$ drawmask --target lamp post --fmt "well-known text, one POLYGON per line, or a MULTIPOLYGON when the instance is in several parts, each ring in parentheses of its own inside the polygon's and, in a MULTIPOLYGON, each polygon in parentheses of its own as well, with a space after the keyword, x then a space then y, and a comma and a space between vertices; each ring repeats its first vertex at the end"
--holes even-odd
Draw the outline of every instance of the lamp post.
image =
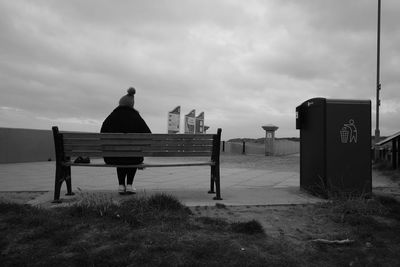
POLYGON ((381 11, 381 0, 378 0, 378 10, 377 31, 377 67, 376 88, 376 120, 375 139, 375 143, 379 142, 380 133, 379 126, 379 117, 380 97, 380 92, 381 88, 380 79, 380 31, 381 11))

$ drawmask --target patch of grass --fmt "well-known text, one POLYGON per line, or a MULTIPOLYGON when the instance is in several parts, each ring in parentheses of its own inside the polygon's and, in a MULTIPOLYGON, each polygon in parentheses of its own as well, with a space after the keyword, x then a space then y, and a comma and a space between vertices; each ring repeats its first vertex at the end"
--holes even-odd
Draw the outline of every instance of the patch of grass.
MULTIPOLYGON (((162 196, 134 198, 115 206, 116 215, 108 212, 101 214, 97 211, 104 210, 105 203, 93 199, 89 202, 81 202, 74 207, 66 207, 48 210, 39 208, 15 206, 2 206, 8 211, 0 215, 0 226, 12 217, 13 225, 6 228, 0 228, 1 244, 2 251, 8 252, 2 258, 3 266, 52 266, 56 265, 63 266, 123 266, 127 265, 176 266, 180 265, 201 266, 234 265, 253 265, 258 266, 273 262, 280 255, 270 255, 265 243, 257 237, 248 239, 231 231, 231 225, 222 219, 205 217, 197 219, 197 227, 193 227, 185 206, 173 204, 159 205, 161 198, 174 203, 174 199, 162 196), (132 227, 133 218, 142 223, 141 227, 132 227), (71 212, 79 207, 84 214, 71 212), (181 224, 190 226, 183 228, 181 224)), ((255 231, 249 225, 243 224, 246 233, 255 231)))
POLYGON ((221 203, 216 203, 215 206, 216 208, 221 209, 227 209, 227 206, 225 204, 221 203))
POLYGON ((371 194, 366 190, 360 190, 346 191, 342 188, 346 188, 343 182, 343 177, 338 177, 335 185, 332 181, 326 181, 319 175, 318 180, 315 184, 304 187, 308 192, 316 196, 321 198, 333 200, 354 199, 366 199, 370 198, 371 194), (342 181, 341 184, 337 181, 342 181))
POLYGON ((345 214, 364 215, 383 215, 388 212, 387 208, 379 201, 375 199, 367 199, 361 196, 362 197, 357 197, 337 198, 327 203, 321 205, 324 206, 332 210, 333 213, 338 214, 342 214, 347 215, 345 214))
POLYGON ((25 212, 29 206, 25 205, 18 204, 13 202, 4 201, 0 201, 0 214, 2 213, 6 213, 10 212, 15 213, 25 212))
POLYGON ((161 193, 149 196, 144 196, 131 198, 121 203, 115 202, 111 197, 104 195, 81 192, 79 194, 79 200, 76 204, 67 208, 69 216, 84 217, 88 217, 95 215, 100 217, 104 217, 121 220, 128 223, 133 227, 140 227, 159 221, 172 223, 173 221, 177 223, 181 222, 183 223, 187 221, 187 218, 191 213, 190 209, 180 203, 176 197, 167 194, 161 193))
POLYGON ((65 220, 64 216, 58 212, 55 212, 34 207, 25 206, 22 208, 17 209, 17 213, 13 211, 9 210, 3 219, 9 226, 7 230, 10 230, 14 225, 18 225, 24 229, 18 242, 22 244, 36 240, 43 239, 47 240, 53 244, 60 246, 65 245, 72 236, 74 226, 70 220, 65 220))
POLYGON ((283 241, 271 240, 250 237, 246 238, 241 238, 237 236, 223 236, 215 235, 202 237, 187 243, 187 248, 185 252, 185 257, 184 266, 300 266, 301 259, 299 259, 297 253, 288 249, 287 244, 283 241))
POLYGON ((92 214, 96 214, 100 216, 111 216, 115 215, 116 210, 120 204, 113 200, 109 195, 105 194, 97 194, 83 191, 78 187, 77 197, 80 200, 69 209, 71 215, 84 216, 92 214))
POLYGON ((275 238, 267 234, 257 220, 230 223, 224 219, 216 217, 197 217, 188 213, 187 208, 174 198, 167 195, 132 197, 121 203, 108 203, 93 196, 88 196, 89 200, 82 202, 74 207, 62 207, 47 210, 21 205, 0 204, 0 247, 1 251, 0 260, 2 266, 167 266, 346 266, 350 264, 354 266, 377 265, 398 266, 400 262, 399 257, 400 227, 398 223, 381 229, 379 221, 370 221, 377 216, 387 216, 397 209, 398 203, 390 198, 378 198, 371 200, 349 199, 311 207, 323 210, 317 216, 344 216, 344 220, 340 222, 342 227, 351 230, 344 232, 327 232, 323 225, 316 233, 330 239, 340 239, 351 238, 357 241, 348 246, 313 246, 309 240, 302 241, 300 237, 295 244, 288 240, 286 235, 275 238))
POLYGON ((145 197, 132 198, 122 203, 115 212, 115 217, 116 217, 128 223, 133 227, 140 227, 157 222, 163 222, 169 224, 177 224, 182 226, 188 222, 188 216, 192 213, 190 209, 180 203, 175 197, 164 194, 157 194, 149 197, 145 197))
POLYGON ((350 214, 345 216, 343 222, 347 223, 352 226, 364 226, 368 225, 373 229, 381 227, 381 224, 376 221, 373 217, 369 216, 352 214, 350 214))
POLYGON ((229 224, 227 221, 221 218, 216 218, 208 217, 202 216, 204 217, 200 217, 196 218, 196 222, 197 221, 203 224, 211 227, 215 229, 216 228, 225 229, 229 224))
POLYGON ((250 234, 248 235, 259 234, 263 234, 264 232, 264 230, 262 226, 258 221, 254 220, 249 220, 251 221, 243 222, 235 222, 231 224, 231 227, 232 231, 239 233, 250 234))
POLYGON ((386 216, 391 218, 395 219, 400 222, 400 202, 396 199, 392 197, 388 196, 377 196, 376 199, 377 201, 383 205, 384 205, 387 210, 386 216))
MULTIPOLYGON (((336 199, 320 206, 325 208, 326 215, 330 217, 334 221, 341 224, 348 229, 348 234, 355 242, 351 247, 345 250, 354 258, 346 257, 345 261, 357 266, 374 265, 382 265, 384 261, 380 260, 385 253, 392 260, 394 255, 400 251, 393 244, 400 242, 400 217, 397 217, 400 210, 400 205, 395 199, 388 197, 382 197, 380 196, 369 199, 359 198, 336 199)), ((339 255, 339 248, 331 249, 324 247, 324 253, 332 256, 339 255)))
POLYGON ((176 197, 163 193, 158 193, 156 194, 151 196, 147 199, 147 203, 148 205, 151 209, 162 210, 175 211, 184 209, 185 207, 176 197))
POLYGON ((327 215, 335 222, 351 226, 353 234, 361 240, 368 240, 374 237, 374 233, 385 228, 385 225, 375 219, 375 216, 384 216, 388 214, 388 208, 375 198, 367 199, 360 197, 349 197, 347 198, 338 198, 321 205, 328 210, 327 215))
POLYGON ((394 206, 399 204, 399 202, 393 197, 389 196, 385 196, 379 195, 380 196, 376 196, 375 199, 381 203, 382 205, 389 206, 394 206))

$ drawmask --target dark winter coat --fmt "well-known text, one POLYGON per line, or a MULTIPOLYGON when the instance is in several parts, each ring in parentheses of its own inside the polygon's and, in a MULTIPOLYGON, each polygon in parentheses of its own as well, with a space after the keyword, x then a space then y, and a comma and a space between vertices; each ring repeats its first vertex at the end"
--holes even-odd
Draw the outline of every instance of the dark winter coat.
MULTIPOLYGON (((112 112, 104 121, 101 128, 101 133, 151 133, 151 131, 144 120, 140 115, 138 111, 130 107, 124 106, 119 106, 112 111, 112 112)), ((143 162, 143 157, 105 157, 104 160, 107 164, 138 164, 143 162)))

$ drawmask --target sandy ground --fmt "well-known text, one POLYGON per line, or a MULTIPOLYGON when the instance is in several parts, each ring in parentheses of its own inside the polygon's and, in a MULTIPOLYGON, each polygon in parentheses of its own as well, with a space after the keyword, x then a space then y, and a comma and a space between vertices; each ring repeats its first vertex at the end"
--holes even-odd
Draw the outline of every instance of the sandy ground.
POLYGON ((243 168, 258 169, 278 171, 290 171, 299 172, 300 168, 299 163, 300 159, 299 154, 277 157, 268 157, 261 155, 232 155, 226 154, 221 156, 220 160, 223 167, 243 168))

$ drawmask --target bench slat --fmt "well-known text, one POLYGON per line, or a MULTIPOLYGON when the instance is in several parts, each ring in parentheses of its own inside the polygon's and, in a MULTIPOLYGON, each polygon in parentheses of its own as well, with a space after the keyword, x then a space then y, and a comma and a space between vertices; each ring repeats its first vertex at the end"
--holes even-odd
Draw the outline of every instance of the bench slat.
POLYGON ((101 149, 103 151, 144 151, 142 152, 149 151, 166 151, 164 150, 171 151, 212 151, 212 146, 102 146, 101 149))
POLYGON ((100 139, 82 139, 72 138, 74 139, 63 138, 63 141, 64 145, 77 145, 82 144, 89 145, 101 145, 101 143, 100 139))
POLYGON ((60 132, 66 139, 73 138, 80 138, 97 139, 101 138, 106 139, 112 139, 116 138, 119 139, 124 138, 128 139, 132 138, 137 139, 141 139, 162 140, 169 139, 173 140, 198 139, 204 140, 205 139, 212 139, 214 135, 210 134, 160 134, 138 133, 91 133, 69 132, 60 132))
POLYGON ((153 140, 147 143, 154 145, 164 146, 168 145, 172 146, 179 145, 189 146, 202 145, 213 145, 212 140, 153 140))
POLYGON ((140 151, 144 152, 155 151, 197 151, 212 152, 212 146, 66 146, 64 150, 65 152, 72 151, 82 151, 80 152, 89 151, 87 152, 96 151, 127 151, 125 152, 134 151, 140 151))
POLYGON ((212 152, 206 151, 175 151, 171 152, 161 151, 145 151, 141 152, 129 151, 115 151, 117 152, 109 151, 104 152, 100 151, 81 151, 75 150, 77 151, 65 151, 65 155, 68 157, 82 156, 83 157, 188 157, 192 156, 194 157, 211 156, 212 152))
POLYGON ((80 152, 87 151, 114 151, 141 151, 146 150, 146 147, 142 146, 104 146, 98 145, 94 146, 78 145, 65 145, 65 151, 82 151, 80 152))
POLYGON ((101 150, 101 145, 69 145, 69 144, 64 146, 64 150, 66 151, 79 150, 83 151, 87 150, 90 151, 97 150, 95 151, 101 150))
POLYGON ((118 145, 149 145, 153 142, 150 140, 144 140, 146 139, 138 140, 134 140, 124 139, 120 140, 116 139, 112 140, 104 139, 85 139, 79 138, 81 139, 75 138, 64 138, 63 140, 65 145, 78 145, 85 144, 97 145, 101 146, 103 144, 118 145))
POLYGON ((108 145, 98 146, 99 145, 94 146, 88 145, 90 146, 84 145, 65 145, 65 151, 102 151, 144 151, 142 152, 149 151, 192 151, 212 151, 212 146, 118 146, 112 146, 108 145))
POLYGON ((136 145, 141 145, 145 146, 154 145, 164 146, 168 145, 172 146, 177 145, 208 145, 212 146, 212 140, 134 140, 124 139, 120 140, 116 139, 111 140, 107 139, 68 139, 64 138, 64 145, 92 145, 94 146, 99 145, 119 145, 123 146, 136 145))
POLYGON ((67 149, 70 149, 79 147, 96 148, 96 147, 100 149, 103 147, 107 148, 112 147, 117 147, 115 148, 122 147, 135 148, 139 147, 144 148, 156 148, 163 147, 161 148, 169 147, 173 148, 175 147, 186 148, 207 147, 212 148, 212 143, 208 142, 194 142, 196 143, 186 142, 181 143, 177 142, 169 143, 160 142, 154 143, 132 144, 123 144, 125 143, 117 144, 112 144, 99 142, 95 143, 89 143, 79 142, 77 143, 68 143, 63 146, 67 149))
POLYGON ((62 165, 66 166, 70 166, 99 167, 113 167, 132 168, 136 168, 157 167, 174 167, 195 166, 215 166, 215 162, 209 161, 207 162, 198 162, 178 163, 152 163, 148 164, 146 163, 135 165, 116 165, 101 163, 93 163, 89 164, 81 163, 66 162, 62 165))

